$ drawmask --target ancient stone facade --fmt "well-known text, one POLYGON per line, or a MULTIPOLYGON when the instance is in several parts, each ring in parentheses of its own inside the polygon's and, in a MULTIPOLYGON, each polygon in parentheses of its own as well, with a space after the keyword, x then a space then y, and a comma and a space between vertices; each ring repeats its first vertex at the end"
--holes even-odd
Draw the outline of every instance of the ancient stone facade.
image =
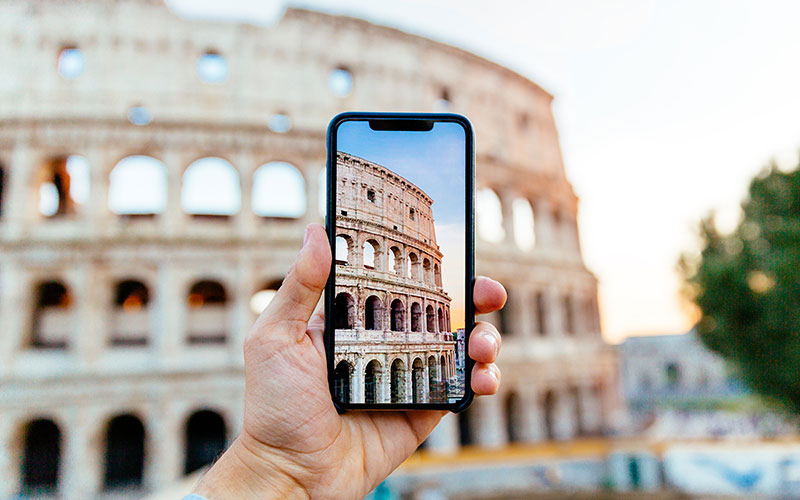
POLYGON ((337 152, 336 255, 336 293, 334 304, 336 335, 335 371, 334 378, 336 393, 340 400, 361 403, 424 403, 457 400, 464 395, 454 389, 463 385, 458 383, 455 368, 455 336, 450 327, 450 298, 442 288, 442 254, 436 242, 431 198, 412 183, 383 166, 342 152, 337 152))
POLYGON ((325 129, 331 117, 344 110, 407 111, 451 110, 470 117, 476 132, 479 233, 476 252, 478 272, 503 281, 510 293, 505 312, 489 316, 504 332, 501 394, 479 400, 462 417, 447 416, 428 441, 429 450, 456 452, 459 444, 497 447, 511 441, 536 442, 607 430, 616 405, 614 357, 599 335, 596 280, 582 262, 577 236, 577 199, 564 173, 549 94, 525 77, 462 50, 355 19, 290 8, 275 26, 261 26, 179 19, 160 0, 0 0, 0 277, 0 498, 20 491, 57 490, 64 499, 86 499, 110 490, 162 488, 209 458, 237 433, 242 415, 242 339, 258 313, 252 299, 277 287, 301 244, 304 225, 321 219, 320 198, 325 160, 325 129), (519 228, 535 232, 535 243, 522 245, 514 238, 519 228), (216 184, 214 197, 194 188, 197 178, 216 184), (275 191, 294 202, 274 207, 275 191), (82 164, 85 190, 77 189, 82 164))

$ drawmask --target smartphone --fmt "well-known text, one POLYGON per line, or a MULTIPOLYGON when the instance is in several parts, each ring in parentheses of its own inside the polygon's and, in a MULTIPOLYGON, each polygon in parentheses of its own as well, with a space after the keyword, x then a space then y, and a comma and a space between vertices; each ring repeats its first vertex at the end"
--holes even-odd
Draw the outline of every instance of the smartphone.
POLYGON ((327 194, 327 230, 334 257, 325 295, 325 340, 329 384, 333 401, 339 411, 366 409, 443 409, 457 412, 465 410, 473 400, 470 378, 473 363, 467 352, 469 335, 474 325, 473 289, 474 277, 474 132, 468 119, 457 114, 348 113, 335 116, 328 127, 327 194))

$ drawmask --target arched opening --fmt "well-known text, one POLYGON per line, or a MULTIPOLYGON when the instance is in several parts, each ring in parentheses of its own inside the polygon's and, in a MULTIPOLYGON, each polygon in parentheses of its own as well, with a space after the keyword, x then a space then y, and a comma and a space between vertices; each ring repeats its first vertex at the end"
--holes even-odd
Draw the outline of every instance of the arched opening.
POLYGON ((104 490, 137 488, 142 486, 145 454, 145 431, 142 422, 136 417, 132 415, 121 415, 112 419, 108 425, 105 438, 105 457, 104 480, 103 484, 104 490))
POLYGON ((507 439, 509 443, 521 442, 522 438, 523 423, 522 420, 522 410, 519 396, 514 392, 510 392, 507 396, 505 402, 507 439))
POLYGON ((115 295, 113 307, 110 343, 113 346, 142 346, 147 344, 150 327, 150 319, 148 306, 150 299, 148 288, 140 281, 134 280, 125 280, 117 283, 115 287, 115 295))
POLYGON ((459 443, 462 447, 470 446, 474 444, 474 436, 472 422, 472 408, 458 414, 458 421, 459 443))
POLYGON ((73 79, 77 78, 83 73, 85 65, 85 57, 83 51, 75 46, 67 46, 62 48, 59 52, 56 64, 57 71, 64 79, 73 79))
POLYGON ((441 378, 439 364, 436 357, 432 356, 429 356, 427 364, 428 364, 428 388, 430 401, 437 403, 446 402, 446 398, 444 396, 444 384, 441 378))
POLYGON ((434 309, 430 304, 426 306, 426 331, 429 333, 436 333, 435 322, 435 314, 434 309))
POLYGON ((124 158, 115 165, 109 176, 108 206, 113 213, 128 217, 151 217, 164 212, 167 204, 167 191, 168 177, 166 165, 157 159, 148 156, 137 155, 124 158))
POLYGON ((38 419, 27 424, 24 429, 22 465, 21 466, 21 493, 28 495, 51 495, 57 493, 58 485, 61 454, 61 433, 59 428, 52 420, 44 419, 38 419))
POLYGON ((411 332, 422 332, 422 310, 420 304, 417 302, 413 302, 411 306, 411 332))
POLYGON ((202 280, 191 285, 187 298, 188 311, 187 316, 187 341, 191 344, 219 344, 226 342, 228 325, 227 318, 227 304, 228 298, 224 287, 219 282, 210 280, 202 280))
POLYGON ((335 259, 337 265, 350 265, 350 258, 352 245, 352 241, 349 237, 340 235, 335 237, 335 259))
POLYGON ((364 328, 367 330, 382 330, 382 319, 383 309, 381 301, 378 297, 373 295, 367 298, 365 305, 365 309, 364 328))
POLYGON ((444 354, 440 358, 440 368, 439 372, 442 383, 442 387, 443 397, 446 402, 446 398, 447 400, 449 390, 448 389, 448 383, 449 385, 447 366, 444 354))
POLYGON ((404 315, 405 309, 403 302, 399 299, 394 299, 391 304, 391 330, 396 332, 400 332, 405 331, 404 315))
POLYGON ((446 331, 445 327, 443 310, 441 306, 438 309, 438 331, 440 332, 444 332, 446 331))
POLYGON ((239 212, 241 208, 241 189, 238 171, 227 161, 221 158, 213 157, 207 157, 195 161, 184 171, 181 195, 181 204, 184 212, 195 217, 224 220, 239 212))
POLYGON ((440 267, 438 263, 434 263, 434 271, 435 285, 440 288, 442 287, 442 280, 440 267))
POLYGON ((343 403, 349 403, 351 400, 351 385, 352 367, 347 361, 340 361, 337 365, 334 371, 334 395, 337 401, 343 403))
POLYGON ((452 332, 452 330, 450 318, 450 311, 448 307, 446 310, 445 308, 445 315, 446 331, 451 332, 452 332))
POLYGON ((269 118, 267 123, 269 127, 273 132, 280 133, 285 133, 291 130, 292 122, 290 116, 285 112, 281 111, 273 114, 269 118))
POLYGON ((575 326, 573 306, 572 298, 568 295, 565 295, 562 300, 564 317, 565 333, 572 336, 575 332, 575 326))
POLYGON ((406 373, 404 362, 400 359, 395 359, 391 366, 391 377, 390 381, 391 385, 391 403, 402 403, 406 402, 406 373))
POLYGON ((423 259, 423 281, 427 284, 433 284, 434 282, 432 271, 431 261, 427 257, 423 259))
POLYGON ((412 395, 414 403, 418 403, 425 402, 425 385, 424 366, 422 361, 420 358, 416 358, 412 364, 412 395))
POLYGON ((476 194, 477 232, 482 239, 489 242, 500 242, 504 240, 506 235, 503 226, 503 214, 501 201, 495 192, 489 188, 484 188, 479 190, 476 194))
POLYGON ((30 347, 37 349, 64 349, 68 347, 69 339, 73 329, 72 295, 64 284, 59 281, 49 281, 38 284, 36 288, 36 301, 32 321, 32 333, 30 347))
POLYGON ((151 111, 145 106, 141 104, 137 104, 129 108, 127 116, 129 122, 134 125, 140 126, 144 126, 150 124, 153 120, 153 115, 151 111))
POLYGON ((548 332, 547 323, 547 319, 546 315, 547 313, 544 296, 542 292, 537 292, 535 296, 536 319, 537 327, 538 332, 540 336, 545 336, 548 332))
POLYGON ((355 321, 355 303, 353 298, 349 293, 343 292, 336 295, 334 302, 334 325, 336 329, 353 329, 355 321))
POLYGON ((535 245, 535 238, 534 213, 530 202, 524 198, 515 198, 512 203, 512 209, 514 240, 518 248, 525 251, 533 249, 535 245))
POLYGON ((200 410, 191 415, 187 422, 185 429, 185 438, 186 448, 185 455, 184 474, 189 474, 211 463, 224 451, 226 444, 226 428, 224 420, 218 413, 208 410, 200 410))
POLYGON ((365 371, 365 403, 370 404, 378 403, 378 390, 380 382, 381 372, 381 365, 376 359, 369 362, 365 371))
POLYGON ((366 240, 363 245, 363 264, 366 269, 379 270, 380 266, 380 261, 379 257, 380 251, 380 246, 376 240, 366 240))
POLYGON ((38 208, 40 215, 49 218, 56 218, 76 214, 88 199, 90 186, 89 167, 87 160, 83 157, 75 155, 51 157, 40 168, 38 178, 38 208))
POLYGON ((307 207, 306 192, 306 183, 304 177, 296 167, 286 162, 270 162, 259 167, 255 172, 253 177, 252 206, 253 212, 260 217, 271 218, 286 218, 291 219, 298 218, 304 215, 307 207))
POLYGON ((388 264, 390 272, 398 275, 402 275, 403 263, 402 254, 399 248, 395 246, 391 246, 389 253, 389 264, 388 264))
POLYGON ((408 256, 407 266, 408 264, 407 275, 408 277, 415 280, 420 280, 419 271, 419 259, 415 253, 411 252, 408 256))
POLYGON ((277 293, 278 289, 282 286, 283 279, 279 278, 270 281, 266 283, 257 291, 251 296, 250 305, 251 310, 254 314, 259 315, 264 311, 271 302, 277 293))
POLYGON ((328 82, 330 91, 337 97, 346 97, 352 92, 353 86, 353 76, 350 70, 344 66, 339 66, 330 72, 328 82))
POLYGON ((198 58, 197 67, 197 72, 200 79, 206 83, 211 83, 220 84, 226 81, 228 74, 228 64, 226 58, 215 50, 209 49, 198 58))
POLYGON ((545 394, 543 400, 543 413, 544 419, 545 435, 548 440, 554 440, 556 435, 555 430, 556 395, 552 390, 548 390, 545 394))

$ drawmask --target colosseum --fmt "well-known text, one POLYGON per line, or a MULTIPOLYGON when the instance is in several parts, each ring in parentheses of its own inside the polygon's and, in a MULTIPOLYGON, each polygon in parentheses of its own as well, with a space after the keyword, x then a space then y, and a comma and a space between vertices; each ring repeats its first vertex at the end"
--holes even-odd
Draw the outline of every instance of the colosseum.
MULTIPOLYGON (((501 393, 478 399, 467 413, 447 416, 426 443, 428 453, 458 453, 460 447, 493 448, 604 433, 611 428, 617 402, 615 360, 600 335, 596 279, 583 263, 577 229, 578 201, 565 174, 551 107, 552 96, 526 77, 463 50, 357 19, 289 7, 277 23, 261 26, 180 18, 160 0, 0 0, 0 271, 0 496, 54 492, 66 500, 159 490, 208 463, 239 431, 243 415, 243 336, 292 264, 308 222, 320 222, 324 203, 325 129, 331 117, 344 110, 403 111, 451 110, 468 116, 475 127, 478 194, 477 271, 502 281, 510 293, 506 309, 486 317, 504 332, 501 393)), ((446 304, 440 291, 425 287, 425 296, 446 304)))
POLYGON ((458 385, 456 370, 455 336, 450 327, 450 298, 442 287, 442 254, 436 241, 431 198, 417 186, 383 166, 343 152, 336 152, 336 295, 334 300, 335 334, 336 338, 334 384, 337 401, 360 403, 442 403, 456 401, 463 396, 463 383, 458 385))

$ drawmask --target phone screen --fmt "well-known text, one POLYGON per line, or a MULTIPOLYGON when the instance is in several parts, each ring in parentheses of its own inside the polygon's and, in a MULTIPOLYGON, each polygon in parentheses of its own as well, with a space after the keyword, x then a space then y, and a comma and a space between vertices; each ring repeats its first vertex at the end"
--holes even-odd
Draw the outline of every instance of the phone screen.
POLYGON ((329 195, 334 197, 328 220, 334 220, 334 274, 330 324, 333 329, 332 392, 335 401, 346 407, 354 405, 451 405, 464 400, 467 383, 466 333, 471 327, 471 277, 472 270, 471 161, 471 130, 460 121, 434 120, 410 122, 352 118, 339 122, 330 145, 335 146, 335 171, 330 178, 329 195))

